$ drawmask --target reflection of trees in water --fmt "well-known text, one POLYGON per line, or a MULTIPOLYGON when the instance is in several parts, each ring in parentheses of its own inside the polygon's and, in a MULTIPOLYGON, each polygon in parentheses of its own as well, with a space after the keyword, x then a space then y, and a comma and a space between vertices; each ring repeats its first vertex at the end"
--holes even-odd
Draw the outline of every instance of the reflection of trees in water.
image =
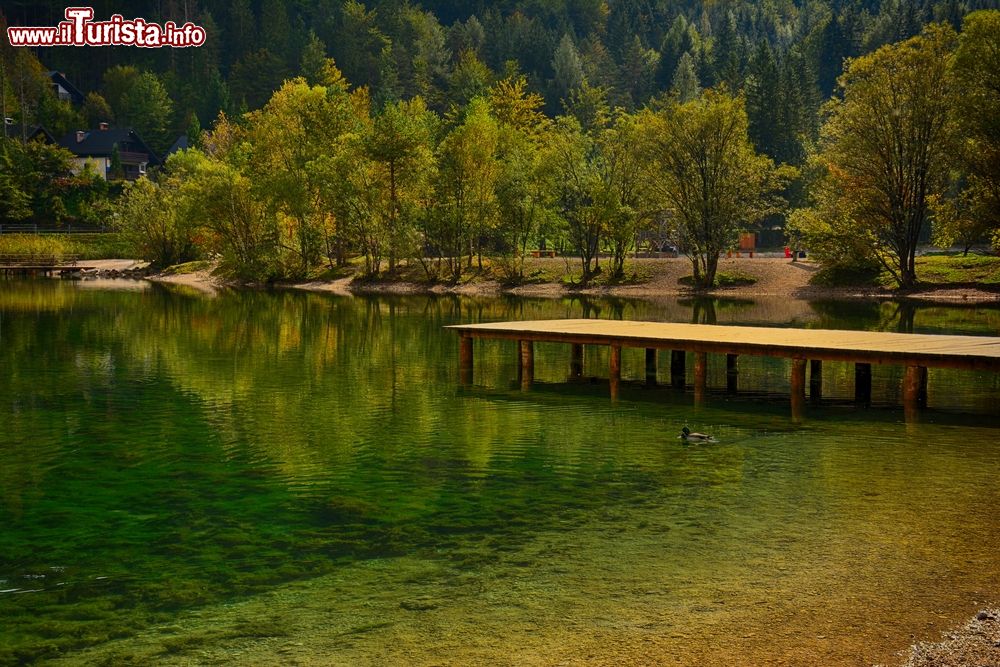
POLYGON ((731 313, 752 308, 755 304, 753 300, 703 297, 678 300, 679 305, 691 307, 690 323, 699 324, 717 324, 719 319, 719 313, 727 311, 731 313))
POLYGON ((945 305, 908 299, 897 301, 858 300, 819 300, 809 302, 819 317, 817 324, 819 328, 889 331, 904 333, 930 333, 1000 335, 1000 306, 992 304, 949 304, 945 305))

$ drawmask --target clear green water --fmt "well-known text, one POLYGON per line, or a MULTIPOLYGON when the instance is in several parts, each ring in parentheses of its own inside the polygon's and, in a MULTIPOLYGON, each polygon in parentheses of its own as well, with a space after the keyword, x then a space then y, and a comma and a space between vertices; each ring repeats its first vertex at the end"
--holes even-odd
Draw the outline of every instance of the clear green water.
MULTIPOLYGON (((604 382, 566 383, 569 350, 556 344, 536 346, 536 385, 526 393, 517 388, 514 346, 498 342, 477 345, 475 386, 458 387, 457 340, 443 325, 472 321, 592 316, 617 318, 1000 335, 1000 310, 833 302, 652 302, 430 298, 351 298, 316 294, 235 292, 212 298, 163 289, 99 290, 61 281, 0 282, 0 664, 833 664, 890 662, 915 639, 933 639, 983 604, 1000 602, 1000 381, 995 375, 931 370, 928 411, 919 423, 906 424, 898 404, 900 368, 875 368, 873 408, 851 405, 853 368, 843 363, 824 366, 824 401, 794 425, 787 406, 788 364, 776 360, 742 359, 740 381, 750 395, 711 394, 706 405, 694 408, 691 394, 644 388, 642 350, 625 350, 622 375, 635 380, 613 405, 604 382), (687 446, 675 437, 682 425, 715 433, 719 443, 687 446)), ((606 378, 606 354, 588 349, 585 375, 606 378)), ((710 359, 710 385, 725 387, 724 359, 710 359)))

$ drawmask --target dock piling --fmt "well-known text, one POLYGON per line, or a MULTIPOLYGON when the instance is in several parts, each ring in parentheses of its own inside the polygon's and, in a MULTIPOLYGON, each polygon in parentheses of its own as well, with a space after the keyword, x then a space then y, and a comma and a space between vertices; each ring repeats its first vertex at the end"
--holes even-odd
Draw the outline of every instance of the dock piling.
POLYGON ((686 383, 686 352, 683 350, 671 350, 671 386, 675 389, 684 390, 686 383))
POLYGON ((810 382, 809 395, 812 402, 820 402, 822 395, 822 361, 814 359, 810 361, 810 371, 809 369, 810 382))
POLYGON ((926 408, 927 404, 927 368, 920 366, 907 366, 905 372, 903 386, 903 397, 904 407, 920 409, 926 408))
POLYGON ((471 385, 473 380, 473 338, 468 336, 461 336, 459 344, 459 355, 460 381, 462 385, 471 385))
POLYGON ((855 363, 855 402, 860 405, 868 406, 871 402, 872 390, 871 363, 855 363))
POLYGON ((792 358, 790 385, 791 383, 791 409, 793 419, 797 421, 801 419, 804 412, 805 398, 806 360, 802 358, 792 358))
POLYGON ((519 343, 519 356, 520 360, 519 369, 519 379, 522 390, 528 390, 533 383, 534 369, 534 363, 533 342, 530 340, 521 340, 519 343))
POLYGON ((584 346, 581 344, 575 343, 571 345, 571 355, 570 374, 572 378, 581 378, 583 374, 584 350, 584 346))
POLYGON ((726 357, 727 381, 727 392, 731 394, 737 393, 738 387, 738 355, 734 354, 727 354, 726 357))
POLYGON ((654 348, 645 348, 645 371, 646 385, 652 387, 656 386, 657 382, 657 350, 654 348))
POLYGON ((621 346, 611 345, 609 352, 609 369, 610 389, 612 400, 617 400, 619 392, 621 375, 621 346))
POLYGON ((707 384, 707 354, 703 352, 695 352, 694 382, 694 400, 696 405, 703 403, 706 394, 707 384))

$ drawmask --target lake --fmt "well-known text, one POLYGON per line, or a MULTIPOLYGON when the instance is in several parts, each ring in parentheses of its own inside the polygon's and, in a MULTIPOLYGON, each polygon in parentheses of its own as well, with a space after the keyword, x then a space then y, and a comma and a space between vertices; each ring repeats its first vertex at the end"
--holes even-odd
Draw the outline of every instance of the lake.
MULTIPOLYGON (((570 382, 568 345, 536 344, 534 386, 521 392, 513 342, 477 342, 474 385, 459 385, 457 336, 443 326, 477 321, 589 317, 1000 336, 1000 308, 861 302, 463 298, 455 297, 349 297, 289 291, 232 291, 211 297, 136 281, 101 290, 70 281, 0 282, 0 664, 490 664, 853 665, 902 662, 897 653, 1000 601, 1000 379, 996 374, 930 369, 928 411, 908 424, 900 404, 902 368, 874 366, 872 406, 853 404, 853 365, 824 363, 823 401, 793 423, 788 404, 788 361, 742 358, 739 395, 726 395, 725 358, 709 357, 709 398, 696 408, 691 392, 646 387, 643 350, 624 350, 621 400, 608 400, 607 350, 587 349, 583 381, 570 382), (682 425, 714 434, 716 443, 688 445, 677 437, 682 425)), ((663 353, 659 376, 668 384, 669 362, 663 353)))

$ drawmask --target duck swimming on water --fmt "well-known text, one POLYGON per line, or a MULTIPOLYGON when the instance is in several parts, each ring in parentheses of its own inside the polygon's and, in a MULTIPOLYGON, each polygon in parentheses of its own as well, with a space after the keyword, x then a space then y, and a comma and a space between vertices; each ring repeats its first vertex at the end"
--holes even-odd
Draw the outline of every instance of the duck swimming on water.
POLYGON ((694 442, 714 442, 715 440, 713 436, 701 433, 691 432, 689 428, 686 426, 682 428, 680 437, 682 440, 694 442))

